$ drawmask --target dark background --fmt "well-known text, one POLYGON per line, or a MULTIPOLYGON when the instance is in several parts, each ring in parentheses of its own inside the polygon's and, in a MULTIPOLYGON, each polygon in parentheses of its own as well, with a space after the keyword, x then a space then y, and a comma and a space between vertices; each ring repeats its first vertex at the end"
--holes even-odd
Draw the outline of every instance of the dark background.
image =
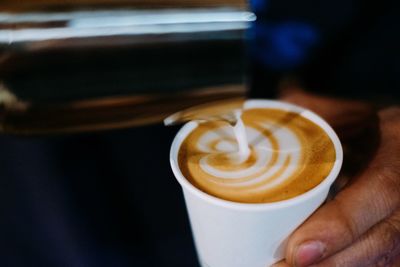
POLYGON ((1 213, 0 266, 78 266, 196 266, 197 262, 180 186, 174 179, 169 164, 169 147, 178 128, 158 125, 131 129, 71 136, 43 137, 22 137, 0 136, 1 202, 1 213))
MULTIPOLYGON (((37 137, 0 136, 0 265, 7 267, 43 266, 60 267, 145 266, 198 266, 184 203, 179 185, 174 179, 169 166, 169 148, 178 127, 166 128, 162 124, 128 129, 73 135, 37 137)), ((250 67, 249 78, 252 87, 250 95, 256 97, 274 97, 278 82, 285 77, 296 77, 306 89, 339 97, 398 103, 400 84, 399 25, 399 4, 395 1, 368 1, 364 0, 314 1, 279 0, 275 1, 253 1, 252 5, 259 18, 248 34, 251 40, 248 45, 250 67)))

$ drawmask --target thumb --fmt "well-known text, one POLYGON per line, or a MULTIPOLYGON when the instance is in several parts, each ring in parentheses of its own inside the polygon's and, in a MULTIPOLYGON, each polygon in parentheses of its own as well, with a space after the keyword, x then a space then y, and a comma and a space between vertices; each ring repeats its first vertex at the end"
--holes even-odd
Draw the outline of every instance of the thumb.
MULTIPOLYGON (((400 124, 393 124, 393 115, 390 123, 387 122, 394 111, 381 114, 381 144, 374 157, 363 173, 356 177, 353 183, 337 195, 335 199, 325 204, 300 227, 294 233, 289 239, 286 254, 286 261, 293 266, 309 266, 333 255, 351 244, 373 226, 391 214, 398 206, 400 202, 398 171, 400 167, 399 157, 400 143, 397 138, 400 131, 400 124)), ((395 113, 400 115, 400 110, 395 113)))

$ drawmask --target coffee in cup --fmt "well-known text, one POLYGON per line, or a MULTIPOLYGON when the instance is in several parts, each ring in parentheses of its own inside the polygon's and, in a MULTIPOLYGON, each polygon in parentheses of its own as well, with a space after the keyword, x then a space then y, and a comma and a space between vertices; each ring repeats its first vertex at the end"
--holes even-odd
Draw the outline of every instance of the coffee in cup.
POLYGON ((303 194, 318 185, 331 171, 336 159, 334 146, 330 138, 320 126, 296 112, 273 108, 253 108, 244 110, 241 117, 246 129, 246 133, 250 151, 249 156, 244 160, 240 160, 238 143, 235 137, 233 128, 228 122, 220 121, 202 122, 187 136, 180 147, 178 161, 183 175, 195 186, 202 191, 219 198, 236 202, 251 203, 264 203, 285 200, 303 194))

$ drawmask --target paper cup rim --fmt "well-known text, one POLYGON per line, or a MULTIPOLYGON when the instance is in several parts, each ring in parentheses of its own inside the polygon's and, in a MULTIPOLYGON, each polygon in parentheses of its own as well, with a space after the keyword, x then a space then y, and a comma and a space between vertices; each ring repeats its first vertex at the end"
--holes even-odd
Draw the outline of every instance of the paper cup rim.
POLYGON ((256 99, 250 99, 245 101, 244 108, 277 108, 296 112, 320 126, 328 135, 333 143, 336 154, 336 158, 333 166, 327 177, 319 184, 310 190, 302 194, 292 198, 275 202, 261 203, 248 203, 236 202, 223 199, 217 197, 209 194, 199 189, 190 183, 184 176, 179 168, 178 155, 180 147, 185 138, 199 125, 195 122, 188 122, 179 130, 173 141, 170 152, 170 163, 175 177, 184 190, 186 190, 207 202, 230 209, 253 211, 277 209, 297 205, 316 196, 328 191, 340 172, 343 160, 343 150, 339 139, 337 135, 328 123, 317 114, 309 110, 293 104, 281 101, 256 99))

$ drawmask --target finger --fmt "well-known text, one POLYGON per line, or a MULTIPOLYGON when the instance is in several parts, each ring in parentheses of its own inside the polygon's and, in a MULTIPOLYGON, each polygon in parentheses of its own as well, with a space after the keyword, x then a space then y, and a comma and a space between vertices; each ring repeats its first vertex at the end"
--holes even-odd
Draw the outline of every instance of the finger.
POLYGON ((369 267, 399 267, 400 267, 400 254, 398 255, 395 256, 395 257, 389 265, 385 266, 384 266, 381 264, 379 264, 379 263, 369 267))
POLYGON ((372 226, 387 216, 399 203, 399 193, 395 192, 379 183, 378 179, 365 179, 359 181, 343 191, 332 201, 321 208, 294 233, 289 240, 288 244, 286 257, 289 263, 296 266, 307 266, 312 263, 327 257, 344 248, 355 241, 358 237, 372 226))
POLYGON ((270 266, 273 267, 292 267, 283 260, 279 262, 274 264, 275 265, 270 266))
POLYGON ((400 202, 400 184, 398 171, 400 170, 400 143, 396 138, 398 131, 391 131, 384 129, 385 125, 382 125, 382 144, 374 157, 373 161, 359 177, 349 186, 337 195, 335 199, 323 206, 311 217, 290 237, 286 252, 286 258, 288 263, 296 266, 305 266, 328 257, 336 253, 355 241, 359 236, 367 231, 371 227, 392 213, 398 206, 400 202))
POLYGON ((396 255, 394 259, 390 260, 389 263, 385 263, 379 262, 378 263, 371 266, 376 267, 400 267, 400 255, 396 255))
POLYGON ((338 266, 345 267, 370 266, 392 266, 397 256, 400 252, 400 212, 398 211, 388 219, 384 220, 373 227, 369 231, 363 235, 353 244, 351 246, 316 265, 322 267, 334 267, 338 266))
POLYGON ((396 256, 396 258, 392 260, 393 261, 386 265, 383 265, 379 263, 367 266, 370 267, 400 267, 400 256, 396 256))

